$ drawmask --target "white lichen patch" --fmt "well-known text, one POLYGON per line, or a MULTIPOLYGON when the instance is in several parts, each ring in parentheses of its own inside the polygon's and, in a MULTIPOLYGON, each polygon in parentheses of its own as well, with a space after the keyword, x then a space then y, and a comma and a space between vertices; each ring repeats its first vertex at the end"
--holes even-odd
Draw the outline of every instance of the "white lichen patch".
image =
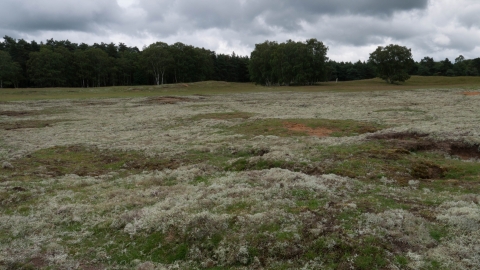
MULTIPOLYGON (((451 186, 435 186, 432 179, 411 178, 400 181, 379 174, 375 181, 324 173, 314 169, 333 163, 333 158, 319 159, 325 146, 356 146, 369 142, 371 133, 342 137, 254 135, 236 134, 232 128, 245 123, 268 119, 321 119, 365 121, 389 127, 374 133, 379 136, 398 132, 424 134, 433 141, 450 141, 473 145, 480 144, 480 106, 478 98, 459 95, 460 90, 383 91, 342 93, 326 92, 311 93, 273 92, 191 97, 196 103, 156 104, 145 98, 90 100, 80 102, 72 100, 33 101, 2 103, 3 111, 39 111, 38 115, 0 116, 2 124, 23 120, 59 120, 45 127, 9 129, 0 129, 0 268, 13 269, 23 267, 65 269, 188 269, 220 267, 239 269, 326 269, 330 266, 354 268, 370 258, 374 261, 373 269, 427 269, 436 265, 449 269, 473 269, 480 264, 480 197, 468 190, 477 183, 462 178, 462 174, 448 175, 451 186), (32 168, 18 166, 16 160, 27 159, 39 150, 72 145, 86 145, 105 152, 115 150, 118 155, 132 151, 151 157, 160 157, 171 162, 170 166, 134 170, 125 164, 114 164, 95 174, 51 172, 55 158, 44 164, 31 164, 32 168), (214 119, 199 114, 246 112, 251 118, 214 119), (235 167, 242 162, 252 167, 235 167)), ((479 160, 446 155, 446 160, 475 164, 479 160)))

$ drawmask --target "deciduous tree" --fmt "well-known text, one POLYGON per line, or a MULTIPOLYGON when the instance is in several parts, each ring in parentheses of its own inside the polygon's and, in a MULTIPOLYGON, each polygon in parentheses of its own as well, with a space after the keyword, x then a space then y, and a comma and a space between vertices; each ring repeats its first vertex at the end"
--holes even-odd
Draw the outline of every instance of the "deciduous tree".
POLYGON ((142 53, 142 59, 144 64, 149 70, 153 74, 156 84, 159 85, 164 83, 164 77, 166 70, 172 66, 174 62, 174 60, 168 48, 168 44, 161 42, 157 42, 152 44, 144 49, 142 53))
POLYGON ((377 69, 378 78, 379 77, 389 83, 404 82, 410 78, 408 71, 410 70, 414 63, 411 52, 411 50, 403 46, 391 44, 385 47, 380 46, 373 52, 370 55, 369 61, 375 65, 377 69))

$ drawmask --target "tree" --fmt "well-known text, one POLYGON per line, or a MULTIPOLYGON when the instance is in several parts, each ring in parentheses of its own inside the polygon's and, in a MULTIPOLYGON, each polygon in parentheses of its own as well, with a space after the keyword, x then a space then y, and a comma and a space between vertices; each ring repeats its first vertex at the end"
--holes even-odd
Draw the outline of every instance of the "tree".
POLYGON ((463 55, 461 55, 455 59, 455 63, 453 66, 453 70, 456 76, 464 76, 468 75, 468 68, 467 63, 463 55))
POLYGON ((256 44, 254 50, 251 54, 249 68, 249 72, 251 80, 258 84, 266 85, 268 86, 274 83, 276 80, 271 63, 275 52, 279 45, 275 42, 266 41, 260 44, 256 44))
POLYGON ((275 42, 271 42, 267 41, 261 44, 256 44, 249 61, 249 72, 251 80, 258 84, 268 85, 313 84, 319 81, 324 81, 327 77, 327 67, 326 62, 328 59, 326 56, 328 49, 323 43, 314 39, 310 39, 303 42, 297 42, 290 40, 284 43, 279 44, 275 42))
POLYGON ((3 88, 3 85, 14 84, 15 87, 18 87, 18 79, 21 73, 21 68, 19 64, 15 62, 13 62, 10 56, 7 52, 1 51, 0 52, 0 88, 3 88))
POLYGON ((379 77, 389 83, 402 82, 407 80, 411 77, 408 73, 414 63, 412 58, 411 49, 402 46, 392 44, 385 47, 380 46, 373 52, 370 55, 369 61, 375 65, 377 69, 378 77, 379 77))
POLYGON ((451 62, 448 58, 444 59, 446 60, 440 61, 440 71, 442 75, 447 76, 453 76, 454 74, 453 68, 453 64, 451 62))
POLYGON ((27 62, 27 69, 30 80, 37 86, 44 87, 54 87, 63 86, 66 81, 65 76, 61 73, 65 68, 66 63, 65 60, 61 54, 53 51, 50 47, 46 46, 42 46, 39 52, 34 52, 30 53, 30 58, 27 62))
POLYGON ((159 85, 164 83, 164 77, 166 70, 172 66, 174 62, 174 60, 168 48, 168 44, 161 42, 157 42, 152 44, 143 50, 142 57, 144 65, 148 67, 151 73, 153 74, 156 84, 159 85))
POLYGON ((433 58, 426 56, 421 60, 419 64, 418 75, 426 76, 430 76, 434 74, 435 73, 434 66, 435 68, 435 63, 433 58))

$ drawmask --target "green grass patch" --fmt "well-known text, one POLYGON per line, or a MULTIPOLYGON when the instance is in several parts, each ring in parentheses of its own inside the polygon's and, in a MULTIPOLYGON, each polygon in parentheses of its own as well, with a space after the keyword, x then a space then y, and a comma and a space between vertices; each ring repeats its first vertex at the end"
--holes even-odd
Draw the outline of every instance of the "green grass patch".
POLYGON ((385 250, 382 243, 379 242, 382 241, 372 236, 365 238, 364 243, 357 250, 357 256, 355 256, 354 261, 355 269, 363 269, 367 270, 372 269, 382 269, 387 264, 387 260, 385 258, 385 250))
POLYGON ((342 92, 376 91, 395 90, 430 89, 436 88, 447 89, 478 89, 480 86, 480 77, 451 77, 433 76, 429 77, 417 76, 412 76, 409 80, 404 83, 396 85, 387 83, 379 78, 364 80, 341 82, 328 82, 310 86, 278 87, 266 87, 249 83, 236 83, 216 81, 209 81, 184 84, 148 85, 140 86, 119 86, 91 88, 18 88, 20 89, 6 88, 0 89, 0 102, 27 100, 60 99, 89 99, 147 97, 163 96, 210 95, 241 93, 270 92, 288 92, 292 91, 301 92, 321 92, 325 91, 342 92))
POLYGON ((315 158, 320 164, 321 168, 324 173, 332 173, 359 179, 378 180, 383 176, 389 179, 393 179, 400 183, 406 184, 410 179, 433 179, 437 180, 454 178, 463 181, 470 181, 478 182, 480 179, 480 166, 474 162, 466 162, 461 160, 445 158, 445 153, 440 152, 435 149, 427 150, 410 150, 394 144, 390 141, 380 140, 374 140, 363 143, 351 145, 325 146, 318 147, 319 155, 315 158), (330 162, 321 162, 327 160, 330 162))
POLYGON ((46 176, 53 177, 69 174, 75 174, 81 176, 94 176, 103 175, 112 172, 117 172, 121 169, 128 174, 137 173, 146 170, 162 170, 166 168, 173 169, 179 167, 181 162, 177 160, 167 159, 156 157, 148 157, 139 152, 132 151, 103 150, 93 147, 78 145, 71 145, 67 146, 60 146, 39 150, 20 159, 12 160, 13 169, 2 170, 1 178, 12 180, 29 180, 41 178, 46 176))
POLYGON ((243 214, 248 213, 250 208, 253 204, 249 202, 242 200, 243 201, 238 201, 231 204, 226 205, 225 209, 226 213, 231 214, 243 214))
POLYGON ((448 230, 446 227, 442 226, 435 226, 431 228, 430 229, 429 233, 432 238, 439 242, 444 238, 446 238, 448 235, 448 230))
POLYGON ((260 159, 255 162, 251 162, 245 158, 240 158, 233 162, 232 164, 225 166, 224 170, 231 171, 235 171, 258 170, 263 170, 267 169, 276 168, 292 169, 295 167, 295 163, 282 160, 274 160, 260 159))
POLYGON ((261 135, 271 135, 284 137, 297 136, 306 136, 310 135, 319 136, 334 136, 338 137, 347 136, 353 136, 370 132, 374 132, 385 127, 373 123, 350 120, 309 119, 260 119, 262 120, 247 121, 247 122, 230 128, 231 131, 237 134, 243 134, 251 137, 261 135))
POLYGON ((136 236, 131 238, 127 235, 115 235, 115 243, 106 247, 106 251, 110 256, 110 261, 122 265, 126 265, 135 260, 150 261, 162 263, 173 263, 176 261, 184 260, 186 258, 189 247, 185 240, 181 239, 170 240, 168 235, 166 235, 160 232, 154 232, 147 235, 136 236))

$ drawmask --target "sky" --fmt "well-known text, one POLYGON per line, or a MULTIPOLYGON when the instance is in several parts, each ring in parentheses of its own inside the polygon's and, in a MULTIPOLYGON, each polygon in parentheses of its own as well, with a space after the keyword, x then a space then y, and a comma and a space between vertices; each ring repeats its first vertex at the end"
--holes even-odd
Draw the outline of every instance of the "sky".
POLYGON ((397 44, 411 48, 414 59, 419 62, 425 56, 433 57, 436 62, 448 58, 452 61, 461 54, 467 59, 480 57, 480 0, 295 0, 108 0, 0 0, 0 35, 28 41, 67 40, 76 43, 123 43, 129 46, 136 46, 140 49, 158 41, 170 44, 178 42, 226 54, 250 55, 256 45, 267 40, 281 42, 288 40, 301 41, 313 38, 323 42, 329 49, 327 56, 334 61, 365 61, 378 46, 397 44))

